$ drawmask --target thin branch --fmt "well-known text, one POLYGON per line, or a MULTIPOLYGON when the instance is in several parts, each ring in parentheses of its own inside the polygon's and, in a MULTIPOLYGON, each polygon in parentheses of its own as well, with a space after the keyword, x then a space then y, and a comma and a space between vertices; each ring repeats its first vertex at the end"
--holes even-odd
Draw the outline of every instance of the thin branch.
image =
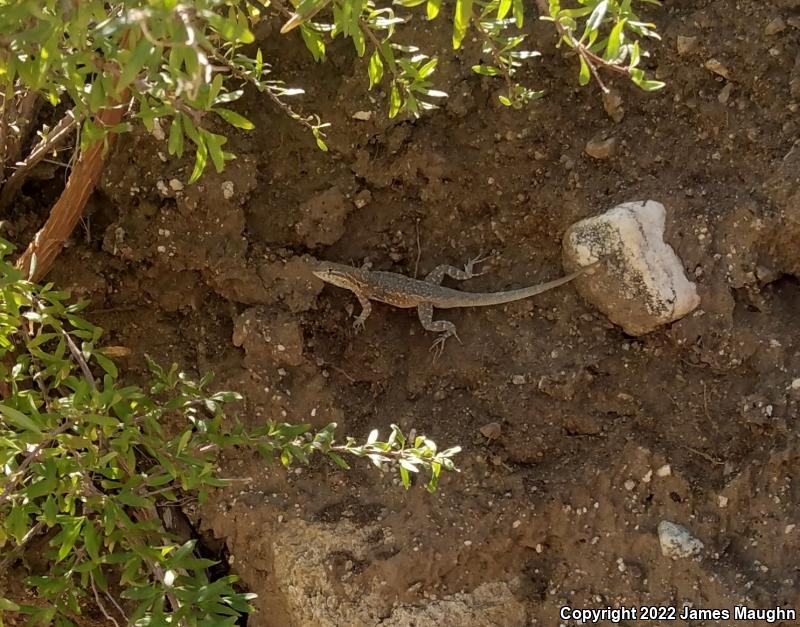
MULTIPOLYGON (((571 30, 567 28, 556 19, 552 19, 557 31, 562 38, 566 39, 575 51, 582 59, 586 64, 595 80, 596 80, 603 93, 607 93, 610 91, 602 79, 599 74, 598 68, 603 68, 621 74, 630 76, 630 71, 627 67, 608 62, 598 55, 593 52, 574 36, 571 30)), ((535 0, 541 15, 549 15, 549 9, 547 0, 535 0)))
POLYGON ((13 135, 9 135, 7 139, 8 143, 7 148, 6 161, 12 164, 18 161, 21 155, 23 146, 26 141, 30 131, 32 123, 36 117, 41 106, 41 99, 35 91, 24 89, 17 93, 16 105, 13 112, 15 115, 13 122, 16 127, 16 131, 13 135))
POLYGON ((475 27, 485 44, 489 46, 493 60, 504 76, 510 96, 513 94, 513 82, 510 70, 506 67, 506 63, 496 45, 489 32, 485 29, 481 23, 480 17, 477 12, 473 9, 472 17, 475 27))
POLYGON ((80 367, 84 377, 88 383, 92 391, 96 391, 96 383, 89 367, 81 352, 75 344, 70 335, 65 330, 61 329, 61 332, 66 341, 70 351, 76 361, 80 367))
POLYGON ((90 578, 91 586, 95 599, 97 605, 103 614, 106 619, 112 623, 115 627, 119 627, 119 623, 112 617, 105 607, 103 603, 100 598, 100 595, 97 589, 93 575, 90 572, 90 578))
POLYGON ((207 51, 214 60, 222 65, 235 77, 256 87, 260 92, 265 93, 273 102, 277 106, 289 117, 313 132, 318 126, 311 123, 308 118, 304 118, 299 114, 289 105, 282 101, 278 95, 268 86, 248 75, 227 59, 219 55, 214 51, 207 51))
POLYGON ((8 179, 0 192, 0 210, 7 208, 35 166, 41 161, 53 150, 60 146, 78 124, 79 120, 71 109, 51 131, 31 152, 8 179))

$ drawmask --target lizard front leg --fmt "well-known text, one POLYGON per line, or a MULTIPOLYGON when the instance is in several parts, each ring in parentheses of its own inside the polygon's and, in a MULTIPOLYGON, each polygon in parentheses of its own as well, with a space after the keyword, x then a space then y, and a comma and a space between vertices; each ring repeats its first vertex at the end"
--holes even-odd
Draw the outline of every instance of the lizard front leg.
POLYGON ((469 261, 465 266, 463 270, 447 264, 438 266, 426 276, 425 281, 440 285, 445 275, 458 280, 466 280, 486 273, 473 271, 474 266, 488 258, 479 256, 469 261))
POLYGON ((372 306, 370 300, 358 292, 354 292, 360 303, 362 310, 353 323, 353 328, 358 332, 364 329, 366 319, 368 318, 372 310, 372 306))
POLYGON ((429 331, 441 333, 440 335, 431 346, 430 350, 434 352, 435 358, 441 355, 446 340, 451 337, 455 337, 461 344, 461 341, 457 334, 455 325, 451 322, 447 321, 433 321, 433 305, 430 303, 423 303, 417 306, 419 320, 424 328, 429 331))

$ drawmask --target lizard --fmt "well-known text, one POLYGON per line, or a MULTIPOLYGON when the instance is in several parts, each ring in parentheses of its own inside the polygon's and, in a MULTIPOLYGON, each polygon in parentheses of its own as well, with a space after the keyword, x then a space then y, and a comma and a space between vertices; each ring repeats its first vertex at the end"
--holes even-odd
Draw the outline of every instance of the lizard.
POLYGON ((473 267, 486 259, 478 257, 469 261, 462 269, 449 265, 439 265, 422 280, 413 278, 395 272, 375 271, 321 260, 311 272, 324 282, 353 291, 363 309, 352 324, 357 331, 362 329, 372 310, 371 301, 378 301, 400 308, 416 308, 420 322, 426 330, 439 333, 430 350, 437 356, 441 354, 447 339, 454 337, 461 343, 454 324, 445 320, 433 320, 434 309, 492 306, 521 300, 566 284, 596 265, 598 261, 560 278, 533 286, 505 291, 485 293, 464 292, 440 285, 445 276, 463 281, 484 274, 484 272, 475 272, 473 267))

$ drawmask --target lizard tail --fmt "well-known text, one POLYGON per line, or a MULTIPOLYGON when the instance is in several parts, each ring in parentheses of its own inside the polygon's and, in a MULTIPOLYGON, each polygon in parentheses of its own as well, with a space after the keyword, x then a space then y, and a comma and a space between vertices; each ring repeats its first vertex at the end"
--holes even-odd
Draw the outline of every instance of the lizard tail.
MULTIPOLYGON (((485 306, 498 305, 516 301, 531 297, 558 287, 567 283, 599 264, 599 260, 575 272, 554 280, 533 286, 512 290, 493 293, 471 293, 461 292, 462 296, 470 295, 470 298, 461 298, 459 303, 450 307, 462 307, 485 306)), ((447 308, 447 305, 437 305, 438 308, 447 308)))

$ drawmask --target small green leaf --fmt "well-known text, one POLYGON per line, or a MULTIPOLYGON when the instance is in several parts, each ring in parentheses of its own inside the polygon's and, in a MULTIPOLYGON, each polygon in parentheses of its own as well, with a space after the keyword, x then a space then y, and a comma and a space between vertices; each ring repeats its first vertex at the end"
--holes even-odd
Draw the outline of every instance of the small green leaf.
POLYGON ((454 24, 452 42, 454 50, 460 48, 462 42, 467 30, 472 17, 472 0, 457 0, 454 18, 454 24))
POLYGON ((370 83, 370 89, 376 85, 379 84, 383 76, 383 63, 379 52, 376 49, 370 57, 368 72, 370 83))
POLYGON ((405 489, 408 489, 411 483, 409 471, 405 467, 401 466, 399 468, 399 473, 401 478, 402 484, 405 489))
POLYGON ((307 48, 311 53, 316 62, 320 62, 325 59, 326 51, 326 46, 321 36, 309 26, 304 24, 301 28, 301 34, 307 48))
POLYGON ((439 13, 441 8, 442 0, 428 0, 426 10, 428 20, 432 20, 436 18, 439 13))
POLYGON ((330 451, 326 454, 334 461, 334 463, 338 466, 344 470, 349 470, 349 466, 343 458, 335 452, 330 451))
POLYGON ((58 512, 56 500, 51 494, 45 502, 42 511, 43 519, 45 523, 49 527, 55 526, 57 521, 56 519, 58 512))
POLYGON ((127 62, 122 64, 122 70, 115 87, 116 94, 120 94, 123 89, 127 88, 155 52, 153 44, 145 38, 142 38, 137 44, 132 53, 130 58, 127 62))
POLYGON ((115 380, 118 376, 118 370, 116 366, 112 360, 106 357, 98 352, 95 352, 93 356, 106 373, 108 373, 115 380))
POLYGON ((512 4, 512 0, 500 0, 498 5, 497 14, 497 19, 502 20, 506 17, 511 9, 512 4))
POLYGON ((170 127, 170 131, 168 143, 168 153, 180 157, 183 155, 184 143, 184 136, 180 121, 180 116, 176 115, 173 119, 170 127))
POLYGON ((645 91, 656 91, 661 89, 665 87, 666 83, 661 81, 640 79, 634 81, 636 85, 645 91))
POLYGON ((392 118, 396 117, 400 110, 402 106, 402 101, 400 93, 397 84, 393 82, 390 98, 390 102, 389 117, 392 118))
POLYGON ((590 79, 590 69, 585 59, 581 55, 580 61, 579 85, 584 86, 589 83, 590 79))
POLYGON ((619 53, 622 41, 623 33, 626 20, 624 19, 615 24, 609 35, 604 57, 606 61, 613 62, 619 53))
POLYGON ((245 25, 217 14, 212 13, 208 19, 209 25, 221 35, 226 41, 247 44, 252 43, 255 39, 253 34, 245 25))
POLYGON ((474 65, 471 69, 476 73, 481 75, 490 76, 496 76, 501 73, 499 69, 492 66, 484 65, 474 65))
POLYGON ((218 107, 212 110, 216 113, 231 125, 237 128, 248 130, 255 128, 253 123, 243 116, 231 110, 218 107))
POLYGON ((8 422, 15 426, 24 430, 32 431, 36 433, 41 433, 41 429, 39 425, 27 415, 16 409, 0 404, 0 411, 5 417, 8 422))
POLYGON ((596 6, 592 12, 592 13, 587 21, 584 36, 588 36, 589 33, 598 29, 604 20, 608 10, 609 4, 608 0, 601 0, 596 6))
POLYGON ((522 28, 524 21, 524 9, 523 0, 512 0, 513 14, 515 18, 517 28, 522 28))
POLYGON ((69 555, 73 548, 76 540, 80 534, 84 521, 84 517, 77 517, 61 523, 62 527, 62 531, 52 540, 53 544, 61 544, 57 556, 57 562, 61 561, 69 555))
POLYGON ((418 75, 419 79, 424 79, 431 75, 434 71, 438 63, 438 58, 432 58, 426 63, 418 69, 418 75))
POLYGON ((99 560, 100 536, 93 523, 89 520, 85 525, 83 535, 84 545, 91 559, 96 561, 99 560))
POLYGON ((208 150, 203 139, 199 138, 199 143, 197 144, 195 164, 191 175, 189 181, 190 184, 197 181, 206 167, 208 158, 208 150))

